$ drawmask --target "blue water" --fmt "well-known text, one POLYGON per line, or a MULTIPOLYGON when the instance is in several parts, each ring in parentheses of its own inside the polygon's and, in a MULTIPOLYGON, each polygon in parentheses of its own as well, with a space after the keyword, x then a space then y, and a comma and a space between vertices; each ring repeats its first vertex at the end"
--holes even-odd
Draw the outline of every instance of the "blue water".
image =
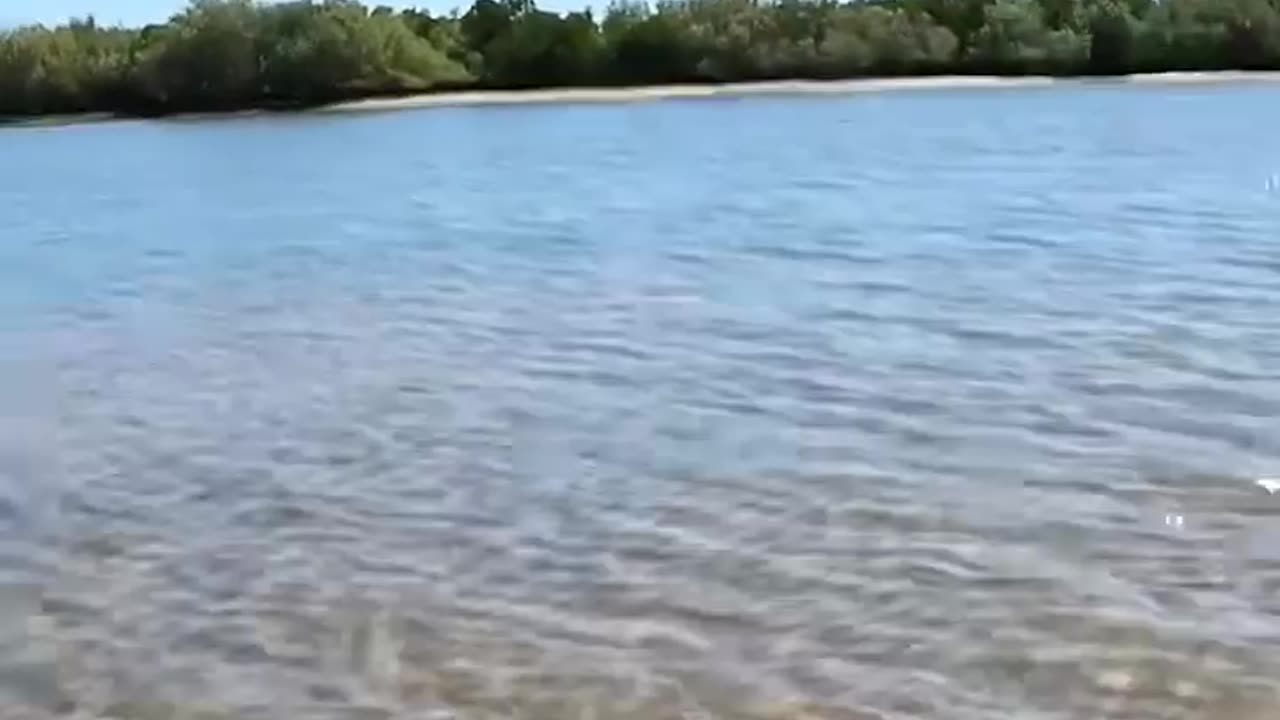
POLYGON ((118 123, 0 131, 0 398, 0 704, 15 718, 712 718, 940 720, 1148 718, 1263 720, 1280 712, 1280 504, 1254 481, 1280 472, 1280 142, 1266 119, 1280 117, 1280 90, 1261 85, 1143 87, 1069 84, 1049 88, 716 99, 118 123))

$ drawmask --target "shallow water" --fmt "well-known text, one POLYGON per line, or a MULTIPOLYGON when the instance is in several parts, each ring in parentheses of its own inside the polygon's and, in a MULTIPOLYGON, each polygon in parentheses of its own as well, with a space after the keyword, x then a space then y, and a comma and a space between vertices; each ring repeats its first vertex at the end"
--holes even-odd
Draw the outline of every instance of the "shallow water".
POLYGON ((1280 473, 1280 141, 1267 118, 1280 117, 1280 91, 1262 87, 1081 87, 434 110, 385 114, 126 123, 0 132, 0 460, 0 703, 6 717, 166 718, 907 719, 1274 718, 1280 711, 1280 503, 1252 480, 1280 473))

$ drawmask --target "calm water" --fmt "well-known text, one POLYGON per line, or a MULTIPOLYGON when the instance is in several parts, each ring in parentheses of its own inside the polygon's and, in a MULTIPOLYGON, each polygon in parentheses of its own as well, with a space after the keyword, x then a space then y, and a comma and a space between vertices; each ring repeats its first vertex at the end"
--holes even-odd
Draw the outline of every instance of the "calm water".
POLYGON ((880 720, 1272 719, 1280 712, 1280 501, 1253 483, 1280 470, 1280 134, 1280 88, 1242 85, 1205 88, 1089 87, 436 110, 370 115, 128 123, 0 132, 0 700, 7 718, 400 718, 880 720))

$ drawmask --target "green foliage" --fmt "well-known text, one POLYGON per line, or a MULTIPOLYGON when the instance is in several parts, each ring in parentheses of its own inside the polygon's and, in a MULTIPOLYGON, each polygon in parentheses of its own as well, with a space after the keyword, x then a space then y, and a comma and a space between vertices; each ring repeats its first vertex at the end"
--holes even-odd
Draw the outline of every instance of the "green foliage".
POLYGON ((954 61, 958 41, 952 32, 938 25, 927 14, 913 14, 901 9, 878 6, 843 6, 831 12, 828 26, 818 46, 819 58, 824 64, 823 76, 836 76, 920 72, 944 69, 954 61))
MULTIPOLYGON (((552 85, 578 85, 593 81, 602 63, 604 49, 598 28, 590 13, 571 13, 565 16, 537 10, 530 6, 505 15, 495 14, 488 17, 469 14, 463 18, 463 31, 466 36, 477 38, 482 44, 483 67, 490 84, 506 87, 530 87, 552 85)), ((488 0, 481 0, 488 5, 496 5, 488 0)))
POLYGON ((1136 37, 1141 29, 1132 15, 1128 6, 1115 0, 1109 0, 1096 4, 1089 19, 1089 67, 1093 72, 1105 74, 1121 73, 1135 67, 1136 53, 1136 37))
POLYGON ((999 0, 985 8, 983 25, 976 34, 973 51, 973 56, 991 70, 1026 71, 1037 69, 1043 65, 1048 53, 1050 29, 1044 23, 1042 7, 1033 0, 999 0))
POLYGON ((659 0, 654 7, 635 0, 617 0, 598 23, 590 11, 563 14, 543 11, 530 0, 477 0, 464 12, 441 16, 422 10, 370 9, 356 0, 297 0, 274 5, 245 0, 197 0, 165 23, 136 30, 100 27, 90 18, 54 28, 30 27, 0 31, 0 115, 32 115, 100 110, 121 113, 154 113, 263 106, 301 106, 363 96, 468 87, 518 87, 863 76, 961 72, 1066 74, 1235 68, 1280 70, 1280 0, 659 0))
POLYGON ((608 55, 609 70, 613 79, 622 83, 674 82, 694 80, 701 55, 696 39, 688 26, 682 22, 675 9, 667 8, 655 13, 642 5, 616 5, 610 8, 603 23, 603 34, 608 55))
POLYGON ((340 0, 262 5, 246 0, 197 0, 166 23, 137 31, 99 28, 91 21, 79 21, 54 29, 31 27, 0 34, 0 115, 26 115, 97 110, 131 113, 157 113, 187 110, 218 110, 271 104, 298 105, 368 95, 424 90, 439 85, 459 85, 473 80, 434 27, 422 34, 401 16, 385 9, 372 12, 356 1, 340 0))
POLYGON ((986 16, 985 10, 991 0, 916 0, 912 2, 908 0, 907 7, 928 15, 940 25, 949 29, 957 38, 961 54, 967 54, 972 45, 973 39, 983 26, 986 16))
POLYGON ((131 72, 131 85, 146 102, 162 106, 179 102, 202 108, 233 107, 252 97, 258 77, 256 49, 259 28, 256 8, 246 0, 196 0, 186 11, 173 17, 168 25, 143 35, 131 72))
POLYGON ((122 83, 127 72, 130 49, 135 39, 135 33, 117 29, 101 30, 89 19, 51 30, 41 27, 23 28, 0 36, 0 114, 47 114, 80 112, 94 109, 122 83))
MULTIPOLYGON (((267 7, 260 12, 262 33, 257 48, 261 92, 269 97, 314 102, 366 94, 423 90, 440 83, 458 83, 468 78, 463 68, 427 38, 412 31, 401 17, 387 11, 368 12, 357 3, 338 0, 319 5, 298 2, 267 7)), ((427 28, 428 37, 434 31, 427 28)))

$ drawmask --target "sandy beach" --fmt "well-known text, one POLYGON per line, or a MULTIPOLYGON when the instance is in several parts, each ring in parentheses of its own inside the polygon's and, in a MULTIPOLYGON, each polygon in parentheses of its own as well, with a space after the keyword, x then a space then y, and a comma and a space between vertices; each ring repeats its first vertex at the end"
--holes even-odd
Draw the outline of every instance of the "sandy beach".
MULTIPOLYGON (((1280 72, 1234 71, 1180 72, 1107 77, 989 76, 934 76, 891 78, 870 78, 826 81, 788 80, 715 84, 695 84, 584 88, 560 88, 500 91, 488 90, 465 90, 357 100, 298 110, 248 109, 224 112, 179 113, 160 118, 166 120, 199 120, 241 117, 283 112, 330 113, 377 112, 439 107, 574 103, 625 103, 687 98, 739 97, 777 95, 830 95, 922 90, 1027 88, 1077 84, 1180 85, 1207 85, 1241 83, 1280 83, 1280 72)), ((51 127, 139 119, 98 112, 94 113, 23 118, 0 118, 0 127, 12 128, 51 127)))
POLYGON ((983 76, 937 76, 898 78, 877 78, 824 81, 792 80, 719 84, 699 84, 596 88, 569 88, 503 91, 466 91, 433 93, 391 98, 375 98, 339 103, 318 108, 317 112, 346 112, 379 111, 445 106, 500 105, 550 103, 608 103, 641 102, 667 99, 777 95, 844 94, 916 90, 1043 87, 1062 84, 1118 84, 1163 85, 1219 84, 1245 82, 1280 82, 1280 72, 1217 71, 1146 74, 1116 77, 1068 78, 1039 76, 1017 77, 983 76))

